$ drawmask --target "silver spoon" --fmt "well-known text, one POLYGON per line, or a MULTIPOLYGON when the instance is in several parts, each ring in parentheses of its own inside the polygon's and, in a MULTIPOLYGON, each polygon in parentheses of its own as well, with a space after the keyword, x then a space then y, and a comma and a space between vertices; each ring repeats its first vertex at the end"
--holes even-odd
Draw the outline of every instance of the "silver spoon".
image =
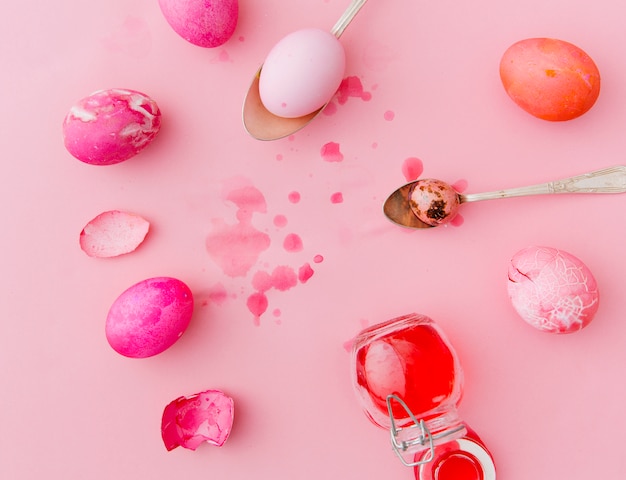
MULTIPOLYGON (((606 193, 626 193, 626 166, 615 166, 608 168, 542 184, 483 193, 469 194, 463 194, 455 192, 452 187, 439 181, 434 181, 445 185, 456 194, 456 199, 459 205, 463 203, 494 199, 524 196, 551 194, 606 193)), ((433 197, 433 201, 440 201, 434 211, 438 211, 438 215, 430 215, 437 218, 428 218, 424 208, 418 209, 412 198, 419 186, 433 181, 429 179, 419 179, 402 186, 394 191, 386 200, 383 207, 384 213, 388 219, 399 225, 410 228, 430 228, 439 224, 443 224, 452 219, 453 215, 446 218, 444 211, 452 211, 455 215, 457 206, 442 205, 440 199, 433 197)))
MULTIPOLYGON (((316 111, 301 117, 293 118, 280 117, 268 111, 262 103, 259 92, 259 82, 262 65, 255 74, 244 101, 242 114, 244 127, 251 136, 259 140, 276 140, 290 135, 301 129, 309 123, 324 109, 328 102, 316 111)), ((367 0, 353 0, 331 30, 332 34, 339 38, 367 0)))

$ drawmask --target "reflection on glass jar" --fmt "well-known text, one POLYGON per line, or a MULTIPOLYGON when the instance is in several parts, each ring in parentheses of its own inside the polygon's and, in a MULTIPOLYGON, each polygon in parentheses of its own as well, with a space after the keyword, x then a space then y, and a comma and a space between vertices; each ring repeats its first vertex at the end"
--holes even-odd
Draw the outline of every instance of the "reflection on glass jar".
POLYGON ((366 329, 359 333, 354 342, 352 354, 353 385, 366 414, 374 424, 390 431, 393 448, 405 465, 414 467, 418 479, 456 480, 495 480, 495 469, 490 455, 480 440, 459 418, 457 406, 461 399, 463 387, 463 374, 457 355, 441 330, 430 318, 415 313, 390 320, 366 329))

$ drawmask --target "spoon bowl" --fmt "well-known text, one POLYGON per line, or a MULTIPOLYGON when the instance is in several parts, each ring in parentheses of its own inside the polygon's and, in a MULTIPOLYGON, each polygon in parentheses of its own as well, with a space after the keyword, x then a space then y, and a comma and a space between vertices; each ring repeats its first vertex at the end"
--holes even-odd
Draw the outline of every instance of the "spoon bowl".
MULTIPOLYGON (((269 111, 262 102, 259 89, 259 85, 263 64, 257 71, 253 78, 243 103, 242 117, 245 130, 255 139, 265 141, 277 140, 295 133, 307 125, 322 112, 332 97, 320 108, 306 115, 293 118, 278 116, 269 111)), ((335 24, 331 31, 334 36, 338 38, 342 35, 345 29, 368 0, 353 0, 335 24)))
MULTIPOLYGON (((456 192, 458 204, 493 199, 535 195, 564 194, 593 193, 599 194, 604 193, 626 193, 626 166, 616 166, 550 182, 523 187, 473 194, 463 194, 456 192)), ((414 229, 430 228, 447 223, 453 218, 456 209, 452 209, 453 214, 447 216, 442 214, 438 215, 440 221, 434 221, 425 213, 428 209, 416 205, 414 194, 417 188, 427 182, 432 183, 432 179, 420 179, 408 183, 395 190, 384 202, 383 211, 386 217, 394 223, 401 226, 414 229)), ((440 197, 433 195, 432 202, 440 201, 440 197)), ((440 181, 435 181, 452 190, 452 187, 440 181)), ((436 206, 441 212, 441 204, 436 206)))

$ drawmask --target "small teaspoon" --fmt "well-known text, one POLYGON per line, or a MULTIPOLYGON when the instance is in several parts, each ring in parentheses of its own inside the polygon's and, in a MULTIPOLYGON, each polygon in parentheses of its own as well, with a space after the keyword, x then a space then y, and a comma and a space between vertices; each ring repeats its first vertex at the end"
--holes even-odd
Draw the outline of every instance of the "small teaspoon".
MULTIPOLYGON (((484 200, 536 195, 563 194, 594 193, 598 194, 607 193, 613 194, 626 192, 626 166, 615 166, 551 182, 528 186, 482 193, 468 194, 455 193, 459 204, 484 200)), ((427 179, 419 179, 404 185, 393 192, 384 202, 383 209, 385 216, 390 220, 398 225, 414 229, 425 228, 431 228, 437 225, 431 225, 420 219, 411 206, 411 194, 416 187, 427 179)), ((451 218, 442 218, 439 224, 446 224, 451 218)))

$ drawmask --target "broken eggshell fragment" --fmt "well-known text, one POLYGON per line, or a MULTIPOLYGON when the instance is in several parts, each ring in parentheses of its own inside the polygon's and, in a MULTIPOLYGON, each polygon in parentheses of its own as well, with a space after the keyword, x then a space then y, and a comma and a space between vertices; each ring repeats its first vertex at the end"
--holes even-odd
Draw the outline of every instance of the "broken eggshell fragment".
POLYGON ((551 247, 531 246, 517 252, 511 259, 508 274, 508 293, 515 310, 527 323, 541 331, 560 334, 576 332, 589 324, 596 314, 599 304, 599 292, 597 283, 589 268, 579 259, 570 253, 551 247))
POLYGON ((144 240, 149 230, 150 223, 142 217, 136 214, 115 210, 111 210, 100 214, 87 223, 80 234, 79 242, 82 250, 90 257, 103 258, 113 257, 133 252, 144 240))
POLYGON ((162 418, 161 431, 163 441, 167 450, 171 451, 179 446, 195 451, 199 445, 204 442, 220 447, 225 443, 229 436, 232 428, 234 417, 234 403, 233 399, 220 390, 208 390, 186 397, 182 396, 171 402, 165 407, 162 418))

